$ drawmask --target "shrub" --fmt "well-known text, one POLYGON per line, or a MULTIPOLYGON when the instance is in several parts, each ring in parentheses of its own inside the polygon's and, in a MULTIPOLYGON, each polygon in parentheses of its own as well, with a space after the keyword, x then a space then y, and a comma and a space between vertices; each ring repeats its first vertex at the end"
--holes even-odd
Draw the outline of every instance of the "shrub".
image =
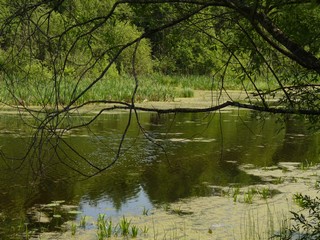
POLYGON ((307 240, 305 239, 320 239, 320 199, 317 197, 312 199, 310 196, 299 193, 294 195, 294 199, 297 204, 302 208, 302 211, 297 212, 291 211, 292 215, 293 224, 289 227, 283 231, 281 235, 277 235, 273 236, 284 240, 295 239, 307 240))

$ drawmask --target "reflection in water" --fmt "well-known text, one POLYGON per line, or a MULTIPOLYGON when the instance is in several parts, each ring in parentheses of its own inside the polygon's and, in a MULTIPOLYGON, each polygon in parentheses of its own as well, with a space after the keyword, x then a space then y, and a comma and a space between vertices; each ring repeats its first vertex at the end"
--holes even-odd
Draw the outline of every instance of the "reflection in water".
MULTIPOLYGON (((0 190, 0 237, 5 236, 5 232, 26 221, 26 210, 38 204, 46 204, 56 200, 63 200, 68 204, 77 205, 84 215, 96 217, 99 213, 107 211, 108 216, 121 216, 126 213, 141 214, 143 208, 149 209, 160 204, 168 203, 192 196, 206 196, 215 194, 212 186, 227 186, 231 184, 247 185, 261 183, 261 179, 247 174, 239 169, 239 165, 250 164, 261 167, 272 166, 284 161, 301 162, 306 161, 315 163, 319 161, 319 134, 309 133, 307 123, 287 118, 282 124, 273 116, 258 118, 249 111, 230 111, 219 114, 192 114, 160 115, 143 113, 139 114, 141 124, 151 140, 146 139, 135 122, 131 125, 120 160, 110 169, 95 177, 84 180, 72 170, 55 159, 53 152, 47 152, 42 161, 41 175, 35 171, 35 167, 26 162, 23 167, 11 172, 8 167, 20 164, 20 161, 4 159, 0 162, 1 175, 0 190)), ((112 161, 128 118, 127 114, 105 114, 88 129, 84 128, 73 131, 63 139, 76 149, 80 154, 99 166, 105 165, 112 161)), ((16 115, 8 115, 0 117, 0 140, 1 150, 9 156, 19 158, 24 154, 30 141, 27 130, 16 115)), ((92 170, 81 157, 62 145, 61 151, 69 157, 63 159, 69 166, 89 172, 92 170)))
POLYGON ((101 213, 107 212, 107 215, 113 217, 122 216, 121 212, 122 213, 130 214, 139 215, 143 212, 143 209, 151 209, 153 206, 150 201, 148 195, 144 191, 142 187, 140 187, 138 192, 135 193, 135 195, 125 200, 119 209, 119 206, 115 206, 115 202, 108 195, 102 196, 104 197, 92 199, 87 197, 83 197, 80 202, 81 202, 80 208, 86 215, 91 216, 97 216, 101 213))
POLYGON ((320 160, 318 158, 316 161, 316 157, 319 156, 319 144, 317 144, 315 137, 307 133, 304 128, 307 127, 289 119, 288 118, 285 123, 284 137, 283 138, 281 144, 278 145, 276 150, 274 153, 273 157, 276 162, 282 162, 286 161, 293 162, 304 162, 309 163, 320 160))

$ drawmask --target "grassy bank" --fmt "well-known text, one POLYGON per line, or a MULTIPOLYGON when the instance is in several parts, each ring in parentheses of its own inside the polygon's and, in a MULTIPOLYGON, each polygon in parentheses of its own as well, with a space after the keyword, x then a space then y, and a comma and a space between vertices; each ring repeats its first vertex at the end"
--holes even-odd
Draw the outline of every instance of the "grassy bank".
MULTIPOLYGON (((228 90, 254 90, 254 86, 248 80, 242 81, 239 79, 225 79, 223 83, 218 79, 208 76, 197 76, 193 75, 185 76, 170 76, 157 74, 139 77, 139 87, 136 95, 135 100, 139 102, 146 101, 171 101, 179 97, 193 97, 195 90, 217 90, 222 86, 228 90)), ((70 78, 64 78, 57 84, 53 81, 45 80, 39 79, 26 79, 22 81, 8 84, 2 83, 4 87, 0 89, 0 101, 10 104, 22 103, 28 105, 53 105, 58 98, 60 104, 66 104, 85 89, 91 83, 92 79, 83 79, 79 82, 70 78)), ((103 79, 95 85, 80 98, 77 102, 79 104, 89 100, 109 100, 130 101, 134 90, 135 82, 133 77, 126 75, 107 78, 103 79)), ((263 78, 255 81, 257 88, 264 90, 275 83, 265 82, 263 78)))

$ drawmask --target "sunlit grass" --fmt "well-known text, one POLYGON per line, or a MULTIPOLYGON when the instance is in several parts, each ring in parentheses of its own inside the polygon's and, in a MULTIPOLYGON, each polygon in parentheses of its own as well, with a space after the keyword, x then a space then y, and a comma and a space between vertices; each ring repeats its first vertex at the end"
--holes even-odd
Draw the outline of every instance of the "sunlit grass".
MULTIPOLYGON (((64 105, 75 99, 83 91, 89 86, 93 79, 82 79, 78 83, 74 78, 66 77, 60 81, 58 85, 52 80, 35 79, 29 80, 20 83, 17 79, 17 83, 9 88, 5 87, 0 89, 0 101, 9 104, 39 105, 40 106, 56 104, 57 98, 59 104, 64 105)), ((171 101, 179 97, 194 97, 194 90, 218 90, 222 85, 221 81, 216 79, 211 76, 183 75, 174 75, 170 76, 161 74, 155 74, 151 75, 138 77, 138 81, 139 85, 138 90, 135 96, 135 101, 139 102, 146 101, 171 101)), ((136 81, 132 76, 124 75, 102 79, 83 95, 75 102, 79 104, 91 100, 115 100, 129 102, 131 101, 136 81)), ((243 82, 235 78, 236 79, 225 79, 223 83, 223 87, 230 90, 241 90, 244 88, 249 91, 254 89, 253 85, 247 80, 243 82)), ((259 89, 265 90, 269 88, 270 83, 266 83, 263 78, 254 82, 259 89)))
POLYGON ((278 211, 268 204, 266 204, 266 208, 265 212, 260 210, 261 211, 252 210, 248 211, 243 217, 241 224, 240 237, 236 239, 246 240, 267 239, 286 239, 285 237, 286 233, 286 229, 290 226, 289 210, 285 211, 278 211), (262 221, 261 215, 266 215, 262 221))

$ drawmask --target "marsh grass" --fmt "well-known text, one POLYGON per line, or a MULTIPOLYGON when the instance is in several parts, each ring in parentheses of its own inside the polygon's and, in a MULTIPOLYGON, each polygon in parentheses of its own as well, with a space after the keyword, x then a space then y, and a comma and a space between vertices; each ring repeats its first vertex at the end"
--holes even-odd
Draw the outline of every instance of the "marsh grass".
POLYGON ((138 227, 134 225, 134 226, 131 227, 131 236, 132 238, 136 238, 137 237, 139 232, 139 228, 138 227))
POLYGON ((26 240, 28 240, 30 237, 30 232, 28 227, 28 223, 23 224, 25 225, 25 236, 24 236, 26 240))
POLYGON ((300 167, 301 170, 308 170, 316 165, 314 163, 309 161, 306 159, 305 161, 301 162, 300 167))
POLYGON ((77 231, 77 227, 76 223, 72 222, 71 225, 71 235, 74 236, 75 235, 77 231))
POLYGON ((272 183, 278 185, 276 184, 280 184, 284 183, 285 180, 284 177, 278 177, 274 179, 273 179, 272 183))
MULTIPOLYGON (((24 80, 24 82, 18 82, 11 88, 15 88, 10 93, 6 87, 0 89, 0 101, 10 104, 39 105, 40 106, 53 105, 56 100, 56 96, 58 96, 58 102, 62 105, 68 104, 71 100, 86 88, 91 83, 92 79, 82 79, 79 83, 71 77, 66 77, 62 79, 57 89, 59 89, 59 95, 55 90, 55 85, 53 80, 43 80, 40 75, 38 78, 24 80), (12 92, 16 98, 11 97, 12 92)), ((210 76, 184 75, 170 75, 156 74, 143 76, 139 77, 139 87, 136 96, 136 101, 170 101, 178 97, 193 97, 195 90, 219 90, 220 84, 210 76)), ((77 101, 77 105, 89 100, 116 100, 130 102, 134 89, 135 82, 133 77, 128 75, 120 76, 107 77, 93 86, 90 90, 77 101)), ((224 82, 224 88, 228 90, 242 90, 244 85, 248 91, 253 90, 249 83, 243 82, 236 79, 230 79, 224 82)), ((255 81, 258 88, 263 90, 269 87, 263 79, 255 81)))
MULTIPOLYGON (((109 218, 104 214, 99 214, 96 221, 96 228, 95 230, 97 239, 101 240, 110 238, 113 239, 123 238, 125 239, 136 238, 140 235, 147 234, 149 230, 147 226, 141 227, 141 228, 136 225, 132 224, 130 219, 129 221, 124 215, 118 222, 114 223, 110 217, 109 218)), ((70 230, 72 233, 72 228, 70 230)), ((80 223, 78 224, 81 225, 80 223)))
POLYGON ((123 218, 120 220, 119 225, 121 232, 121 233, 123 236, 127 236, 129 234, 131 221, 127 220, 123 215, 123 218))
MULTIPOLYGON (((255 197, 257 196, 261 199, 268 200, 266 199, 271 198, 276 195, 280 193, 280 191, 274 189, 270 189, 270 187, 251 187, 246 189, 242 188, 239 186, 234 186, 227 189, 222 189, 221 192, 221 196, 224 197, 231 197, 235 203, 237 202, 241 202, 249 204, 252 204, 255 197)), ((284 179, 280 179, 281 183, 284 179)), ((279 179, 276 180, 279 181, 279 179)))
POLYGON ((79 222, 79 227, 83 228, 84 230, 86 227, 87 221, 87 217, 85 216, 81 216, 81 218, 79 222))
POLYGON ((101 240, 105 238, 110 237, 108 229, 108 222, 106 218, 105 220, 105 214, 99 214, 97 220, 97 236, 99 240, 101 240))
POLYGON ((255 195, 257 192, 257 190, 253 188, 249 188, 244 194, 244 202, 248 204, 252 204, 253 203, 253 199, 255 195))
POLYGON ((289 211, 283 211, 287 213, 285 214, 282 212, 278 211, 274 208, 273 208, 267 203, 265 211, 259 211, 256 209, 249 210, 243 217, 240 228, 240 240, 257 240, 262 239, 260 240, 271 239, 286 239, 287 233, 286 229, 290 226, 289 211))
POLYGON ((232 189, 234 190, 232 192, 233 202, 237 202, 238 197, 240 194, 240 187, 236 187, 232 189))
POLYGON ((269 198, 271 196, 270 189, 268 188, 264 188, 259 191, 259 192, 262 198, 265 199, 269 198))
POLYGON ((142 215, 147 216, 148 216, 149 213, 149 209, 147 209, 144 207, 143 206, 142 215))
MULTIPOLYGON (((262 207, 257 208, 257 205, 246 205, 242 198, 237 203, 246 209, 237 229, 234 233, 234 239, 240 240, 273 239, 287 239, 284 237, 288 236, 288 230, 290 226, 289 211, 281 207, 270 205, 268 202, 262 207)), ((144 216, 145 220, 152 222, 152 225, 148 225, 154 230, 149 234, 149 229, 147 226, 137 225, 133 224, 131 220, 124 216, 121 217, 117 223, 112 223, 111 218, 107 218, 105 214, 100 214, 97 219, 96 226, 96 239, 170 239, 174 240, 179 239, 189 239, 188 227, 184 224, 180 223, 177 226, 175 222, 167 228, 159 228, 158 224, 152 216, 144 216)), ((243 196, 246 194, 260 194, 260 190, 257 188, 249 188, 242 192, 243 196)), ((210 227, 209 230, 203 230, 207 232, 203 234, 214 237, 215 232, 210 227)), ((76 234, 83 234, 80 232, 76 234)))

